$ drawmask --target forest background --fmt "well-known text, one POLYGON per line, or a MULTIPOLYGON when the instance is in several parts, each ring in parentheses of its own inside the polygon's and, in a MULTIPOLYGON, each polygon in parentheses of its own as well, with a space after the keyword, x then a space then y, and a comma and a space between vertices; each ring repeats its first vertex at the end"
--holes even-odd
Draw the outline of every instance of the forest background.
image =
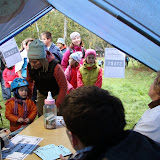
POLYGON ((57 10, 54 9, 48 13, 36 22, 15 37, 18 47, 20 47, 22 41, 26 38, 30 37, 34 39, 39 39, 42 32, 47 31, 51 32, 53 40, 53 43, 57 43, 56 42, 58 38, 64 38, 65 36, 65 42, 67 46, 69 46, 71 42, 70 38, 70 34, 75 31, 79 32, 81 36, 84 46, 85 49, 91 48, 96 49, 98 46, 104 50, 104 48, 108 48, 112 47, 112 46, 100 38, 83 27, 81 26, 77 23, 65 16, 57 10))

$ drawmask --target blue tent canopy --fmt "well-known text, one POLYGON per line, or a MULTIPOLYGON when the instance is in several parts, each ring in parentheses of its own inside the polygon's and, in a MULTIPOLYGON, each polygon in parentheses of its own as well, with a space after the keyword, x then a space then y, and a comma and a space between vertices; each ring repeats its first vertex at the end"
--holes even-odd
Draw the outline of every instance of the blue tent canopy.
POLYGON ((143 63, 151 68, 156 71, 160 70, 160 24, 160 20, 158 15, 160 14, 160 0, 140 0, 142 1, 136 0, 131 1, 121 0, 82 0, 78 1, 72 0, 34 0, 5 0, 11 2, 16 1, 20 5, 14 7, 15 11, 11 10, 11 14, 4 11, 3 13, 1 10, 5 7, 0 5, 0 25, 0 29, 2 33, 0 36, 0 44, 4 43, 4 42, 17 34, 48 12, 54 7, 62 13, 81 25, 103 39, 112 45, 119 49, 143 63), (5 14, 11 15, 9 17, 5 18, 5 14))
POLYGON ((119 49, 137 59, 154 70, 156 71, 160 69, 160 25, 160 20, 158 15, 160 14, 160 1, 156 0, 155 1, 149 0, 140 0, 142 1, 136 0, 132 1, 120 0, 82 0, 78 1, 70 0, 60 0, 62 1, 56 0, 48 0, 48 2, 61 12, 87 29, 89 30, 109 43, 119 49))
POLYGON ((51 10, 53 9, 51 5, 45 0, 3 0, 0 4, 0 33, 1 31, 0 38, 0 45, 1 45, 28 27, 51 10))

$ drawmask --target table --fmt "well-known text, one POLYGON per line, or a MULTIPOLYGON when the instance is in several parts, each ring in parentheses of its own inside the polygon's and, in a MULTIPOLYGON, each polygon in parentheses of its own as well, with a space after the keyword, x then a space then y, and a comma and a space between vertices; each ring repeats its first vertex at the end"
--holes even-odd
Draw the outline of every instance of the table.
MULTIPOLYGON (((62 127, 58 127, 55 129, 49 130, 51 129, 45 129, 44 126, 43 116, 42 116, 36 120, 22 131, 19 134, 23 135, 39 137, 44 138, 39 144, 40 147, 50 144, 55 144, 56 146, 58 145, 62 145, 67 148, 73 153, 76 151, 72 148, 72 147, 69 140, 67 135, 66 132, 66 128, 61 126, 62 127)), ((40 159, 36 154, 32 153, 26 157, 25 160, 40 160, 40 159)))

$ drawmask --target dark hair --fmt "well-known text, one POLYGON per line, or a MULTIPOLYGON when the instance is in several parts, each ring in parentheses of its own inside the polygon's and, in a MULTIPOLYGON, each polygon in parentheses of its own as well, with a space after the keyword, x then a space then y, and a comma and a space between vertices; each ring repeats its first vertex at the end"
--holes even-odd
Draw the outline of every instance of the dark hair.
POLYGON ((159 72, 158 70, 157 75, 153 83, 155 92, 160 96, 160 70, 159 72))
POLYGON ((103 141, 110 143, 112 143, 111 141, 117 136, 121 133, 122 133, 126 124, 124 110, 122 103, 117 97, 113 96, 106 90, 100 88, 96 86, 84 86, 74 90, 66 96, 61 106, 62 112, 63 117, 65 122, 68 129, 69 130, 79 138, 84 145, 88 146, 92 145, 93 146, 100 144, 98 143, 103 143, 103 141))
POLYGON ((27 47, 28 43, 33 41, 33 39, 31 38, 26 38, 26 45, 27 47))
POLYGON ((42 35, 40 36, 45 35, 47 39, 51 39, 52 41, 52 36, 50 32, 46 31, 40 34, 42 35))

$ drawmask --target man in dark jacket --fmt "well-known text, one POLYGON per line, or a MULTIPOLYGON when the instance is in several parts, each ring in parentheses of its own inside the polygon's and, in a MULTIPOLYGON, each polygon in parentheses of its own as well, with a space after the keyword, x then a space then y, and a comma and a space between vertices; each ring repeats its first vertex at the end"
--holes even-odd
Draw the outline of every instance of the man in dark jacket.
MULTIPOLYGON (((62 112, 66 126, 67 134, 70 140, 73 147, 77 152, 70 156, 69 160, 108 160, 160 160, 160 147, 157 143, 145 136, 137 132, 127 130, 126 132, 124 129, 126 123, 125 119, 124 108, 121 101, 116 97, 112 95, 107 91, 100 88, 96 86, 85 86, 74 90, 66 96, 61 106, 62 112)), ((65 158, 61 156, 61 160, 65 158)))

